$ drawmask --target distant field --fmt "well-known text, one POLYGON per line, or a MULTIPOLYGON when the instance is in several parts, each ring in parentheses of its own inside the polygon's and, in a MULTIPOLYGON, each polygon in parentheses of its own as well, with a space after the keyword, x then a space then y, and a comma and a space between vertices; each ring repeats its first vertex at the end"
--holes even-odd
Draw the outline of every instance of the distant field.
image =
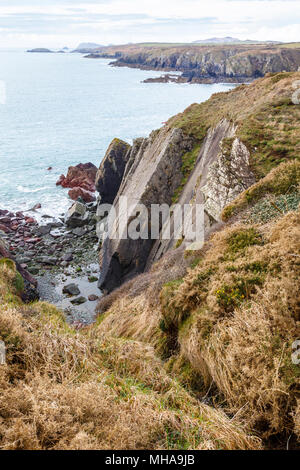
POLYGON ((293 43, 283 44, 278 47, 287 48, 300 48, 300 42, 296 43, 293 43))
MULTIPOLYGON (((237 42, 227 43, 221 44, 223 43, 209 43, 211 42, 203 43, 183 43, 185 42, 179 43, 181 42, 175 43, 170 43, 150 42, 140 43, 129 45, 127 46, 149 47, 170 47, 170 48, 182 46, 193 46, 191 47, 199 46, 197 47, 206 46, 213 46, 217 47, 224 46, 230 46, 234 45, 245 46, 262 45, 266 45, 265 43, 261 42, 258 41, 257 43, 237 42)), ((299 46, 295 45, 294 47, 298 47, 300 46, 300 42, 298 45, 299 46)), ((289 47, 293 47, 292 45, 287 46, 289 47)))
POLYGON ((154 42, 152 43, 141 43, 135 44, 136 46, 147 47, 171 47, 184 46, 189 46, 193 44, 189 43, 166 43, 154 42))

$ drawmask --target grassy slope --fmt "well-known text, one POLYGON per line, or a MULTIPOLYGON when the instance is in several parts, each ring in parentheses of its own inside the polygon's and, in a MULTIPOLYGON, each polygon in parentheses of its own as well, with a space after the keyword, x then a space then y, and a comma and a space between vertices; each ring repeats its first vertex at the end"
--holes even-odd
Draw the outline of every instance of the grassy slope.
MULTIPOLYGON (((299 228, 300 216, 298 208, 300 196, 294 188, 292 195, 287 189, 285 174, 293 163, 282 163, 274 177, 267 176, 262 182, 265 189, 231 221, 208 241, 201 252, 188 255, 179 248, 168 254, 147 273, 136 278, 100 302, 100 331, 113 337, 142 342, 154 348, 156 356, 162 359, 166 371, 177 379, 190 394, 225 410, 229 416, 236 416, 244 422, 245 432, 251 430, 261 437, 266 446, 286 446, 287 439, 291 436, 290 445, 295 446, 297 432, 299 437, 299 409, 297 399, 300 382, 300 367, 291 362, 292 344, 299 336, 299 228), (274 193, 281 201, 273 200, 274 193)), ((299 168, 293 170, 290 182, 295 184, 294 171, 297 175, 297 186, 300 181, 299 168)))
POLYGON ((257 44, 220 44, 174 43, 154 43, 144 43, 128 44, 108 46, 99 48, 100 52, 110 53, 121 52, 127 54, 146 53, 150 53, 154 56, 164 53, 166 55, 190 52, 188 53, 208 52, 212 51, 220 52, 228 50, 235 50, 236 54, 245 53, 254 54, 257 52, 278 53, 279 49, 292 48, 299 49, 299 44, 295 43, 274 45, 257 43, 257 44))
POLYGON ((293 82, 300 79, 300 73, 282 73, 271 75, 256 81, 250 85, 241 85, 232 91, 214 94, 208 101, 200 104, 193 104, 182 113, 169 120, 169 126, 182 128, 188 134, 194 136, 198 143, 204 139, 207 129, 217 124, 221 119, 225 118, 237 125, 237 135, 250 150, 253 170, 258 177, 263 177, 273 168, 282 162, 294 158, 299 158, 300 152, 300 106, 292 104, 293 82))
POLYGON ((0 365, 0 449, 187 449, 192 448, 235 449, 256 448, 260 445, 257 440, 246 435, 239 427, 237 421, 230 421, 223 412, 200 403, 173 377, 164 370, 161 360, 155 356, 152 346, 141 341, 127 340, 121 337, 113 339, 109 333, 104 334, 97 325, 88 330, 77 332, 68 327, 57 310, 52 306, 45 303, 38 303, 28 306, 22 305, 17 294, 18 277, 14 265, 2 261, 0 265, 0 339, 4 341, 7 349, 7 365, 0 365))

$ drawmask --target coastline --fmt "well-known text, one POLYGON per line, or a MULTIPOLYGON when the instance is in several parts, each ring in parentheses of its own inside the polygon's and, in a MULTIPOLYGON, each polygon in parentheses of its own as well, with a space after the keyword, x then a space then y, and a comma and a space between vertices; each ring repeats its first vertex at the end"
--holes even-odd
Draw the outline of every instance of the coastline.
MULTIPOLYGON (((50 302, 62 310, 68 322, 76 325, 85 325, 94 321, 94 314, 95 302, 100 298, 101 293, 97 287, 97 283, 99 275, 98 254, 98 240, 95 230, 95 216, 96 204, 85 204, 87 215, 87 224, 83 227, 79 227, 67 225, 67 214, 57 218, 45 215, 41 217, 40 224, 36 219, 38 207, 28 211, 31 215, 26 215, 22 212, 13 213, 7 210, 0 210, 0 240, 5 244, 8 256, 15 261, 22 276, 27 282, 24 300, 32 301, 38 299, 50 302), (67 288, 72 285, 78 287, 72 290, 67 288)), ((73 203, 71 207, 78 203, 73 203)))
MULTIPOLYGON (((115 60, 107 64, 112 67, 124 68, 128 68, 147 71, 162 72, 162 76, 158 77, 144 79, 141 83, 171 83, 206 84, 239 84, 250 83, 259 77, 239 76, 230 76, 226 75, 214 76, 208 76, 198 77, 193 74, 196 73, 182 70, 183 69, 168 67, 157 67, 119 61, 117 57, 114 57, 115 60)), ((110 59, 113 58, 106 55, 107 54, 102 55, 96 54, 89 54, 84 56, 84 58, 91 59, 110 59)))

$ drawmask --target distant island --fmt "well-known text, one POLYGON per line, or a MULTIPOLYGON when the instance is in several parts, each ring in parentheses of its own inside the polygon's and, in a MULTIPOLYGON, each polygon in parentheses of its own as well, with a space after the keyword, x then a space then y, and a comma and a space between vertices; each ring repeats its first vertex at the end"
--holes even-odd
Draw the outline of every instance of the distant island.
POLYGON ((53 53, 53 51, 49 49, 45 48, 33 48, 35 49, 27 50, 27 52, 34 53, 53 53))
POLYGON ((88 53, 91 52, 96 49, 105 46, 99 45, 101 44, 92 43, 86 42, 88 43, 80 43, 72 52, 84 53, 88 53))

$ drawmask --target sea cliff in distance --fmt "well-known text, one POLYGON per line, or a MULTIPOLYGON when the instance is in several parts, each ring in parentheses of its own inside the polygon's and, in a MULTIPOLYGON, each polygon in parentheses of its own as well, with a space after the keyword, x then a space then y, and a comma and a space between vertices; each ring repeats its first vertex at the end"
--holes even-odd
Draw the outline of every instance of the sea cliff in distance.
MULTIPOLYGON (((138 68, 148 70, 159 70, 169 72, 178 71, 183 73, 178 79, 179 82, 200 83, 234 82, 238 83, 251 81, 263 76, 267 73, 296 72, 300 66, 300 43, 287 44, 270 42, 262 43, 250 43, 246 42, 232 43, 221 43, 216 42, 208 44, 171 44, 153 43, 133 44, 96 48, 86 58, 108 58, 115 59, 112 66, 138 68)), ((168 81, 164 75, 161 81, 168 81)))

